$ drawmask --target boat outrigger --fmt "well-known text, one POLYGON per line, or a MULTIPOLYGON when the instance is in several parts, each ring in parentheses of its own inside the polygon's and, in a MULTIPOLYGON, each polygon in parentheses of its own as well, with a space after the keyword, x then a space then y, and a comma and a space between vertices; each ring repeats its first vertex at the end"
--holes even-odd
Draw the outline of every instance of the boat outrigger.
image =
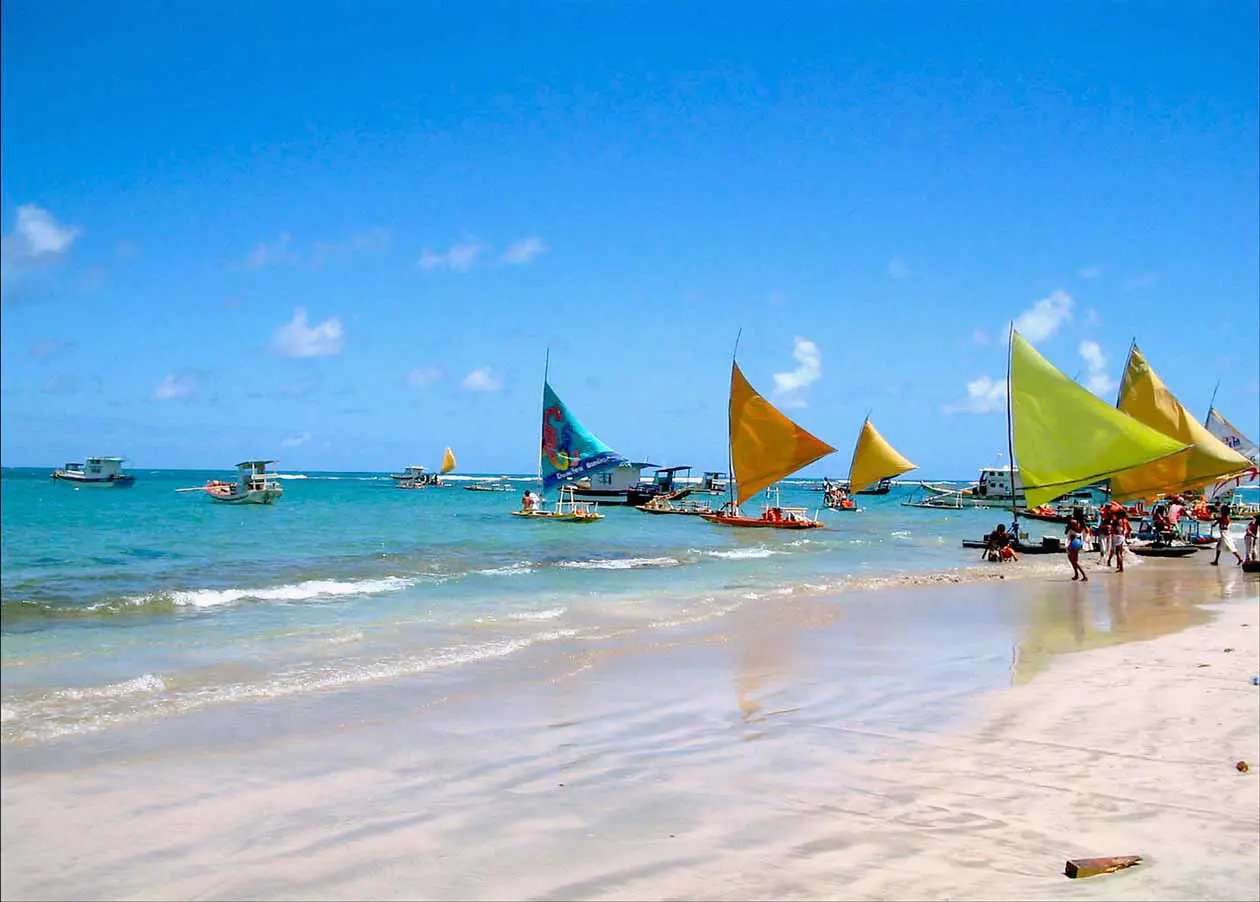
POLYGON ((135 476, 121 472, 121 466, 124 461, 123 457, 88 457, 83 463, 71 462, 66 464, 61 468, 55 469, 51 475, 51 479, 77 485, 85 485, 124 488, 135 484, 135 476))
POLYGON ((203 492, 215 501, 232 504, 253 504, 270 505, 278 501, 283 494, 283 489, 273 472, 267 471, 267 465, 277 462, 273 460, 255 460, 238 463, 239 478, 236 482, 212 480, 202 486, 175 490, 179 492, 203 492))
POLYGON ((708 522, 728 526, 758 528, 799 529, 824 528, 825 524, 815 515, 811 517, 805 508, 785 508, 780 505, 777 487, 773 496, 774 504, 766 503, 760 517, 745 517, 739 506, 758 493, 835 450, 786 416, 752 388, 733 359, 728 414, 731 485, 734 494, 718 512, 699 515, 708 522))
POLYGON ((605 515, 597 511, 598 503, 577 499, 572 485, 565 484, 560 487, 558 498, 552 511, 544 508, 545 502, 528 491, 525 496, 532 499, 524 504, 521 509, 512 512, 513 516, 525 518, 540 519, 559 522, 582 523, 592 522, 603 519, 605 515))

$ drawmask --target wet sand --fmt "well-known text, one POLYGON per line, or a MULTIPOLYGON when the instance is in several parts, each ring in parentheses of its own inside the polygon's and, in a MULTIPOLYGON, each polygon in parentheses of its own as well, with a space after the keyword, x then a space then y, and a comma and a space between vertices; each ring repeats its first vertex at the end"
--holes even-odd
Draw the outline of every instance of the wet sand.
POLYGON ((1260 582, 1232 568, 1209 568, 1198 555, 1189 562, 1145 562, 1122 575, 1094 570, 1089 585, 1072 584, 1066 566, 1019 579, 952 582, 822 597, 794 593, 645 643, 608 642, 486 666, 461 684, 401 680, 287 704, 253 705, 148 724, 106 736, 3 752, 0 893, 5 898, 416 899, 1259 898, 1260 783, 1233 768, 1239 758, 1260 766, 1260 690, 1249 681, 1260 668, 1260 582), (1147 863, 1118 874, 1071 882, 1061 874, 1065 858, 1142 853, 1147 863))

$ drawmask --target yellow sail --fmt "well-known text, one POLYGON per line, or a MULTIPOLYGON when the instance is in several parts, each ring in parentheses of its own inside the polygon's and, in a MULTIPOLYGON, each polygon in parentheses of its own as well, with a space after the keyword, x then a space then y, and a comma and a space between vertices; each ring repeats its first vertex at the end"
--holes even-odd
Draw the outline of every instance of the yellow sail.
POLYGON ((456 459, 450 447, 446 447, 440 469, 440 473, 445 474, 453 470, 456 466, 456 459))
POLYGON ((732 368, 729 414, 730 420, 730 447, 737 504, 741 504, 761 490, 835 450, 784 415, 751 387, 737 365, 733 363, 732 368))
POLYGON ((1191 445, 1190 453, 1158 461, 1119 474, 1111 480, 1112 497, 1120 501, 1151 497, 1163 493, 1170 494, 1204 486, 1246 471, 1252 466, 1250 461, 1223 443, 1188 413, 1149 365, 1135 344, 1131 349, 1123 378, 1117 407, 1137 420, 1180 442, 1191 445))
POLYGON ((1012 330, 1010 368, 1010 414, 1014 451, 1028 507, 1036 507, 1066 493, 1152 461, 1186 453, 1190 447, 1118 411, 1063 374, 1036 351, 1019 333, 1012 330))
POLYGON ((876 429, 867 417, 860 434, 854 452, 849 473, 849 487, 851 492, 856 493, 884 478, 896 476, 913 469, 917 466, 898 453, 876 429))

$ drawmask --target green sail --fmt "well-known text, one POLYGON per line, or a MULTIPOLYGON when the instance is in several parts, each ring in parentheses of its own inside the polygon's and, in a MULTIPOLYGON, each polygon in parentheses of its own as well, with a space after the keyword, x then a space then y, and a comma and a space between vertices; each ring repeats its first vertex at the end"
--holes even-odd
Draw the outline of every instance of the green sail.
POLYGON ((1014 451, 1028 507, 1035 507, 1076 489, 1155 460, 1186 452, 1192 447, 1147 426, 1111 406, 1062 373, 1037 352, 1028 341, 1012 329, 1010 357, 1009 410, 1014 451))

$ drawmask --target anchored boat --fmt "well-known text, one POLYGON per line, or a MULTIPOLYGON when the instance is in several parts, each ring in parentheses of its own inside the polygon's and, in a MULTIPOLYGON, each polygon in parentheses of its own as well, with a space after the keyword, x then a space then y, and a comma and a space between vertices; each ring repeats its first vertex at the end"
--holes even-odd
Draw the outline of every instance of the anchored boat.
POLYGON ((236 466, 240 476, 236 482, 213 480, 202 486, 176 490, 180 492, 203 492, 215 501, 231 504, 256 504, 267 505, 275 503, 283 494, 283 489, 273 472, 267 470, 267 465, 277 462, 273 460, 256 460, 240 462, 236 466))
POLYGON ((121 488, 130 487, 135 484, 135 475, 121 473, 121 466, 124 461, 123 457, 88 457, 83 463, 69 462, 61 468, 55 469, 51 475, 52 479, 76 485, 104 486, 121 488))

